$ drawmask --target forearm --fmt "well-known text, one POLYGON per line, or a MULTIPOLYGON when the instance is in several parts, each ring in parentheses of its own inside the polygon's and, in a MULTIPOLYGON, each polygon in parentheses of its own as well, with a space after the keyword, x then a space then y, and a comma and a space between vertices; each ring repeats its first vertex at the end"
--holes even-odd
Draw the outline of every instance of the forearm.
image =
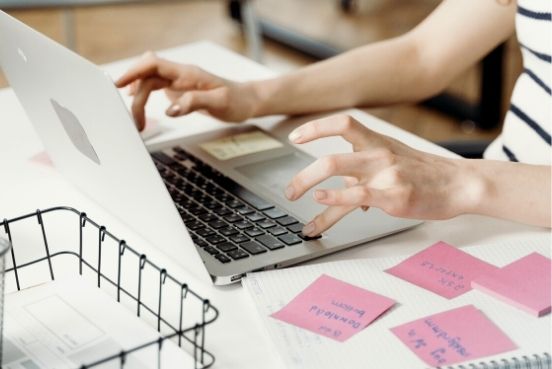
POLYGON ((255 91, 256 98, 255 116, 277 114, 303 114, 356 106, 370 106, 415 101, 427 96, 433 92, 433 84, 421 80, 425 77, 420 71, 418 50, 415 42, 406 36, 367 45, 274 79, 251 82, 249 86, 255 91))
POLYGON ((464 160, 464 172, 460 175, 465 175, 466 190, 471 194, 466 197, 476 200, 465 202, 465 207, 462 212, 478 214, 501 218, 538 226, 551 227, 551 167, 508 162, 485 160, 464 160))

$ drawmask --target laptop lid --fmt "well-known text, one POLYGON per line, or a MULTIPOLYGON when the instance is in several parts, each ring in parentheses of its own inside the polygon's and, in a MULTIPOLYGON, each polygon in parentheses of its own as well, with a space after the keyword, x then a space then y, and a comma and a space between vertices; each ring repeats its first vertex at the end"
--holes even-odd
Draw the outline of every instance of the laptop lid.
POLYGON ((7 78, 57 169, 79 189, 154 245, 172 257, 200 279, 207 280, 208 275, 201 259, 136 129, 129 113, 111 79, 95 65, 1 11, 0 12, 0 58, 0 64, 7 78))

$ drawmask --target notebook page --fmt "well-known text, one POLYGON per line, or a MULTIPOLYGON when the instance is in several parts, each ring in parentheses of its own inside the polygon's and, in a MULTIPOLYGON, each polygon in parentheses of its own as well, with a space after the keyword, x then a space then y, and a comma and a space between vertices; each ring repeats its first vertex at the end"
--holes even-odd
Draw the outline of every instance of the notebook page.
MULTIPOLYGON (((243 282, 256 307, 262 321, 286 368, 333 369, 339 368, 420 369, 428 366, 404 346, 388 329, 418 318, 472 303, 505 332, 520 348, 502 355, 487 357, 485 361, 550 351, 551 340, 550 315, 540 318, 536 318, 476 290, 472 290, 452 300, 448 300, 382 271, 409 257, 399 257, 343 261, 327 263, 249 274, 243 282), (343 344, 334 341, 269 317, 269 315, 280 309, 308 285, 323 273, 396 300, 397 305, 362 331, 343 344)), ((514 240, 500 243, 467 247, 462 250, 499 267, 535 251, 550 258, 550 235, 544 235, 527 240, 514 240)))

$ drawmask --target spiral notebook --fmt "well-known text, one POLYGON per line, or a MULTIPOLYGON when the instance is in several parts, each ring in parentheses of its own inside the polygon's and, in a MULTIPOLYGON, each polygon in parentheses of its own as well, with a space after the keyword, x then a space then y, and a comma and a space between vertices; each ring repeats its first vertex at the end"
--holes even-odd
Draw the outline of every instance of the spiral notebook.
MULTIPOLYGON (((282 359, 284 367, 294 369, 327 369, 346 368, 350 369, 374 367, 378 369, 424 369, 429 367, 394 336, 388 329, 424 316, 471 304, 478 308, 514 342, 518 348, 512 351, 444 368, 465 369, 550 369, 551 325, 550 315, 537 318, 477 290, 473 290, 450 300, 408 283, 383 271, 405 260, 406 256, 385 258, 354 260, 318 264, 249 274, 243 282, 245 289, 251 297, 261 320, 282 359), (337 342, 275 319, 269 316, 279 310, 323 273, 330 276, 396 300, 398 305, 345 343, 337 342)), ((550 258, 550 233, 529 239, 467 247, 462 250, 494 265, 501 267, 535 251, 550 258)))

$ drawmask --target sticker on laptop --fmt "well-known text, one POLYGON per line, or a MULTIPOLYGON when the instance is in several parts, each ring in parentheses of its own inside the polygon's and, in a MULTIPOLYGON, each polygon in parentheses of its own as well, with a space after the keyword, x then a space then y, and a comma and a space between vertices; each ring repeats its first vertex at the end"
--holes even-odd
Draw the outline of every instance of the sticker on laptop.
POLYGON ((219 160, 227 160, 255 153, 283 147, 282 143, 266 134, 261 131, 253 131, 255 132, 242 133, 203 143, 198 146, 219 160))

